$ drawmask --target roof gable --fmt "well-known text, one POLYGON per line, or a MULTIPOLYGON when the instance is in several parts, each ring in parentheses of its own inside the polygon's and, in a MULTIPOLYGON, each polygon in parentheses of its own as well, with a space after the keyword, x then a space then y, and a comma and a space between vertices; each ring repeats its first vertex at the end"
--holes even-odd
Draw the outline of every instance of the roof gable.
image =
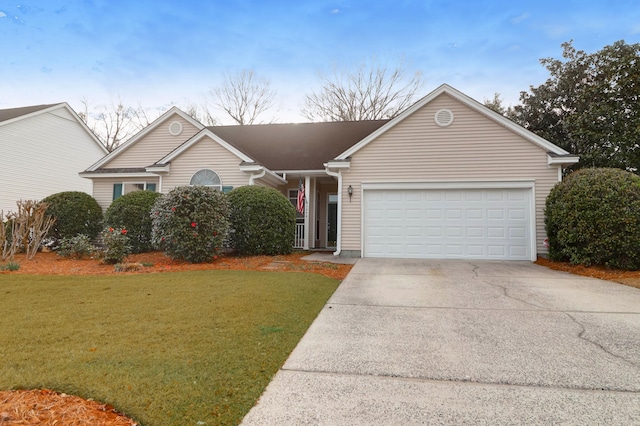
MULTIPOLYGON (((178 108, 176 107, 172 107, 148 126, 119 146, 113 151, 88 168, 87 171, 95 171, 99 169, 116 158, 124 154, 126 151, 139 142, 171 118, 175 113, 198 129, 203 129, 205 126, 178 108)), ((150 158, 148 164, 152 163, 158 158, 150 158)))
POLYGON ((156 164, 165 164, 169 163, 174 159, 207 136, 208 137, 238 157, 242 162, 255 162, 252 158, 240 151, 235 147, 231 145, 209 130, 210 129, 205 128, 158 161, 156 164))
POLYGON ((447 94, 470 108, 480 113, 487 118, 497 123, 522 137, 527 140, 539 146, 547 152, 561 156, 565 156, 570 155, 567 151, 544 139, 518 125, 505 117, 497 113, 459 91, 446 84, 443 84, 387 123, 354 145, 337 156, 335 160, 345 160, 389 130, 397 125, 442 94, 447 94))
POLYGON ((95 134, 89 128, 86 124, 70 106, 65 102, 61 103, 40 105, 6 109, 0 110, 0 126, 8 125, 15 122, 48 113, 53 113, 57 110, 63 109, 67 111, 80 126, 93 142, 105 153, 107 153, 106 147, 101 142, 95 134))

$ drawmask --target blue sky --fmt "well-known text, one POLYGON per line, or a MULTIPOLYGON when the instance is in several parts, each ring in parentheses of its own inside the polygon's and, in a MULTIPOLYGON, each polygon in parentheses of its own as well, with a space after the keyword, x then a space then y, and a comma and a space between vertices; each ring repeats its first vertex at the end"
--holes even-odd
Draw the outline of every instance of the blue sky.
POLYGON ((271 81, 282 104, 279 121, 303 121, 299 113, 305 94, 319 87, 319 72, 330 73, 334 66, 349 67, 373 58, 392 67, 401 63, 408 73, 421 71, 424 79, 423 95, 446 82, 481 102, 499 92, 507 105, 517 103, 519 92, 544 82, 549 74, 538 62, 543 57, 561 58, 561 43, 573 39, 575 48, 592 52, 623 38, 627 43, 640 43, 640 4, 635 0, 584 1, 542 0, 481 1, 341 0, 320 1, 112 0, 0 0, 0 108, 66 101, 79 111, 83 97, 96 106, 119 96, 126 102, 152 108, 202 102, 203 93, 219 83, 224 73, 246 68, 271 81))

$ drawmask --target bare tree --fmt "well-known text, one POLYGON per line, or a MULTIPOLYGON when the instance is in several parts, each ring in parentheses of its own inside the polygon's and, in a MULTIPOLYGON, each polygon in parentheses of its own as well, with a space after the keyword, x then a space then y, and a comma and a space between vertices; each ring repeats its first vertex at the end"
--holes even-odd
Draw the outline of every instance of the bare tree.
POLYGON ((208 93, 213 100, 213 103, 231 117, 237 124, 241 125, 260 124, 262 120, 258 121, 259 117, 274 106, 274 100, 276 96, 276 91, 272 89, 270 81, 263 79, 258 79, 252 70, 245 69, 231 74, 226 74, 222 85, 214 88, 208 93))
POLYGON ((183 110, 188 115, 194 119, 207 126, 213 126, 218 124, 217 120, 212 113, 206 101, 204 104, 199 105, 194 103, 190 103, 185 106, 183 110))
POLYGON ((384 119, 391 118, 398 114, 413 103, 415 95, 422 86, 421 72, 417 72, 409 79, 405 79, 405 71, 399 66, 392 70, 384 65, 378 65, 375 60, 368 63, 363 63, 354 70, 339 70, 335 66, 331 78, 321 75, 322 87, 318 93, 314 92, 306 96, 302 115, 313 121, 350 121, 384 119))
POLYGON ((148 116, 148 111, 139 105, 135 108, 124 104, 120 97, 115 103, 112 99, 110 103, 92 108, 88 100, 85 98, 82 99, 83 111, 79 113, 80 117, 98 137, 110 153, 123 142, 142 129, 150 124, 153 119, 148 116))

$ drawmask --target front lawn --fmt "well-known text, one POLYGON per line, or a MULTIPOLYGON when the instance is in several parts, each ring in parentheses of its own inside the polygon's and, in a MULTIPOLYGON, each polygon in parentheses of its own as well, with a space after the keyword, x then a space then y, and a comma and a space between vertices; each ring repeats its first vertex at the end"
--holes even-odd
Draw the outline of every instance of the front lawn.
POLYGON ((161 274, 92 276, 54 276, 0 275, 0 389, 47 388, 107 403, 144 425, 193 425, 238 424, 257 399, 340 282, 314 273, 227 271, 197 271, 161 274))

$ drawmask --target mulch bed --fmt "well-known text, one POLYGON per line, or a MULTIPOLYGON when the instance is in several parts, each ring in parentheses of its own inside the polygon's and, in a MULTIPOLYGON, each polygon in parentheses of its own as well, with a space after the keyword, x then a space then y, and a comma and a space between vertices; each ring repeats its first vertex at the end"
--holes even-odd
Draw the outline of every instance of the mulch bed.
POLYGON ((98 260, 92 259, 75 260, 61 257, 51 252, 37 254, 32 260, 25 259, 24 255, 17 255, 13 261, 20 264, 19 270, 1 272, 7 274, 68 275, 90 275, 123 274, 169 272, 204 270, 248 270, 281 271, 314 272, 333 278, 342 280, 351 269, 353 265, 334 264, 323 262, 310 262, 301 259, 310 253, 296 252, 288 255, 268 256, 254 256, 246 257, 231 255, 222 255, 210 263, 193 264, 186 262, 174 261, 161 252, 155 252, 130 255, 126 260, 126 264, 132 266, 128 272, 117 272, 113 265, 105 264, 98 260))
POLYGON ((557 262, 544 258, 540 258, 534 263, 553 269, 568 272, 574 274, 618 282, 627 285, 640 288, 640 271, 627 271, 611 269, 600 266, 592 266, 588 267, 580 265, 574 265, 567 262, 557 262))
POLYGON ((119 413, 111 406, 77 397, 45 389, 37 390, 0 391, 0 425, 41 425, 78 426, 82 425, 121 426, 136 426, 136 422, 119 413))

